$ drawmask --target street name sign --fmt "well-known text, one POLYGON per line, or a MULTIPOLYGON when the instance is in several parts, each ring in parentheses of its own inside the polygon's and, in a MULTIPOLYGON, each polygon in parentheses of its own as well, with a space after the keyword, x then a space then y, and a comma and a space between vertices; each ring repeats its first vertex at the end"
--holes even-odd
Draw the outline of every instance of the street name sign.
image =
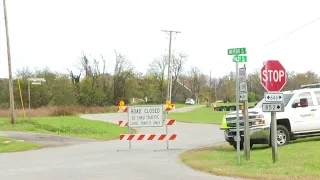
POLYGON ((264 97, 266 102, 283 102, 283 93, 273 92, 266 92, 265 94, 264 92, 264 97))
POLYGON ((276 102, 278 103, 263 103, 262 106, 262 111, 265 112, 284 112, 284 104, 280 102, 276 102))
POLYGON ((279 92, 283 88, 286 83, 286 70, 278 60, 268 60, 262 68, 261 71, 261 83, 267 91, 279 92))
POLYGON ((232 49, 228 49, 228 55, 233 55, 246 54, 246 48, 230 48, 232 49))
POLYGON ((234 56, 233 58, 233 62, 247 62, 247 56, 234 56))
POLYGON ((128 126, 131 127, 162 127, 163 125, 164 118, 163 107, 161 106, 148 106, 144 107, 129 107, 128 110, 128 126))

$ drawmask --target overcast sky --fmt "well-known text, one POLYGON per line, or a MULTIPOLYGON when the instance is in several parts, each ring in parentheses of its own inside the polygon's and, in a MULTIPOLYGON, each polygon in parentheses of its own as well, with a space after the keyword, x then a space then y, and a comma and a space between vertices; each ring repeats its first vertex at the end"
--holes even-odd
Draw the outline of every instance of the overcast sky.
MULTIPOLYGON (((227 48, 246 47, 248 59, 247 67, 249 72, 262 67, 263 61, 270 59, 279 60, 287 70, 300 72, 311 70, 320 73, 319 65, 315 65, 320 59, 320 20, 313 23, 287 36, 283 36, 320 16, 320 0, 223 0, 218 1, 206 0, 104 0, 7 0, 7 6, 11 44, 12 64, 13 71, 24 66, 41 68, 47 66, 55 71, 66 72, 67 68, 72 69, 83 51, 94 57, 103 54, 109 65, 109 73, 114 67, 115 56, 114 49, 126 55, 138 71, 145 72, 152 60, 164 53, 168 53, 168 35, 160 30, 173 30, 182 31, 172 40, 172 49, 177 52, 182 52, 189 55, 188 63, 185 69, 195 66, 199 67, 203 73, 208 74, 212 70, 212 76, 222 76, 235 69, 235 65, 232 61, 232 57, 227 55, 227 48), (263 46, 277 38, 281 39, 267 46, 263 46)), ((5 34, 2 4, 1 5, 1 20, 0 77, 8 77, 5 34)))

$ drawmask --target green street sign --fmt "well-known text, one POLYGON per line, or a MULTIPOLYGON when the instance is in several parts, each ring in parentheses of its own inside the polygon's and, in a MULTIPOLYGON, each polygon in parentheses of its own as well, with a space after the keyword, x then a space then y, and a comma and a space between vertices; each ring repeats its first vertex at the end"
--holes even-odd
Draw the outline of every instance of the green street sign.
POLYGON ((247 62, 247 56, 234 56, 233 61, 234 62, 247 62))
POLYGON ((228 49, 228 55, 233 55, 246 54, 246 48, 231 48, 233 49, 228 49))

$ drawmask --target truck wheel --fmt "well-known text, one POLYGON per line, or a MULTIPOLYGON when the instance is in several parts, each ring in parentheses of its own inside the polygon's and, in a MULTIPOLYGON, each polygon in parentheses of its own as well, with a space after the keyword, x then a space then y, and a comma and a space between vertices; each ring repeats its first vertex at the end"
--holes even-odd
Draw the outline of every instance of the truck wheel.
POLYGON ((277 125, 277 142, 278 146, 283 146, 289 143, 290 141, 290 134, 288 130, 285 126, 281 125, 277 125))
MULTIPOLYGON (((237 142, 233 142, 233 144, 232 144, 235 150, 237 150, 237 142)), ((240 150, 243 150, 244 146, 242 142, 240 142, 240 150)))

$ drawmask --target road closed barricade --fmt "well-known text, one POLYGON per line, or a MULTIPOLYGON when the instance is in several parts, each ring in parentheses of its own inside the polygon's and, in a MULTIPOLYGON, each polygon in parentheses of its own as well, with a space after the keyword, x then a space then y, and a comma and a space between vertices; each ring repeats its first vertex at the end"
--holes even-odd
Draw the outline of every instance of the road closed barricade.
POLYGON ((168 126, 173 126, 177 121, 173 119, 168 119, 168 113, 173 109, 174 105, 167 101, 166 106, 161 105, 147 106, 133 106, 129 107, 124 105, 123 101, 121 101, 118 108, 118 112, 124 112, 128 114, 127 119, 119 120, 118 125, 122 127, 128 127, 128 134, 120 134, 120 140, 125 141, 129 141, 129 148, 131 151, 131 141, 167 141, 166 146, 167 145, 166 149, 169 149, 169 141, 174 141, 177 137, 177 133, 168 134, 168 126), (147 128, 149 127, 165 127, 165 133, 159 134, 131 134, 130 129, 133 128, 147 128))

